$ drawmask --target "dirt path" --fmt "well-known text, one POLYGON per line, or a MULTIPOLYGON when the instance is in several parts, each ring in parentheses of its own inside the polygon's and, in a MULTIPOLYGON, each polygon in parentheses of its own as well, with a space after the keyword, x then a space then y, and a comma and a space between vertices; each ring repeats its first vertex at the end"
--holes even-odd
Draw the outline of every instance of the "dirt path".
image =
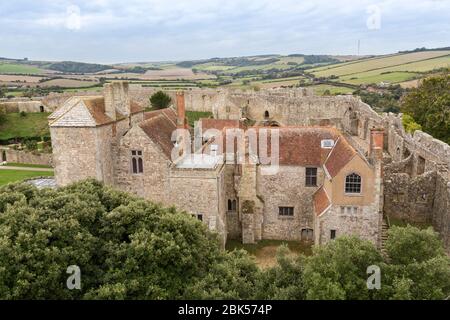
POLYGON ((49 168, 41 168, 23 167, 5 166, 0 166, 0 170, 11 170, 26 171, 45 172, 53 172, 54 170, 55 169, 49 168))

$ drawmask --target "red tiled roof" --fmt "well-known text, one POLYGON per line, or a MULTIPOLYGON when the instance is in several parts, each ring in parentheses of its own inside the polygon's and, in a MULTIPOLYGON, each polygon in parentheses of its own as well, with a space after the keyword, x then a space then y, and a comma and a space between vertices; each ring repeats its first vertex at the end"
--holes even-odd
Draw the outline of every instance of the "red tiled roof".
POLYGON ((324 212, 324 210, 328 208, 331 202, 330 201, 326 192, 323 187, 319 188, 314 195, 314 208, 316 215, 319 215, 324 212))
POLYGON ((221 131, 225 128, 240 128, 242 123, 238 120, 228 120, 216 119, 202 118, 204 119, 200 119, 202 127, 202 131, 204 132, 209 129, 216 129, 221 131))
POLYGON ((342 135, 338 140, 336 144, 324 165, 332 178, 336 176, 345 165, 353 158, 356 153, 355 149, 351 147, 351 146, 342 135))
POLYGON ((91 98, 83 99, 83 101, 88 110, 94 119, 97 125, 101 125, 113 122, 113 120, 105 114, 105 105, 104 98, 102 97, 97 97, 95 98, 91 98))
MULTIPOLYGON (((113 122, 113 120, 105 114, 105 102, 104 97, 94 97, 86 98, 82 99, 85 105, 94 119, 97 125, 102 125, 107 124, 113 122)), ((130 106, 130 110, 131 114, 142 112, 143 108, 135 101, 131 101, 130 106)), ((116 116, 118 120, 125 118, 126 116, 122 114, 116 110, 116 116)))
POLYGON ((133 114, 141 112, 145 111, 144 110, 144 109, 140 104, 133 100, 131 100, 130 105, 130 113, 133 114))
POLYGON ((141 128, 147 135, 152 141, 159 145, 165 155, 169 158, 171 158, 171 153, 173 148, 172 137, 172 133, 176 130, 176 126, 173 122, 169 121, 167 117, 161 112, 160 114, 154 115, 150 118, 139 124, 141 128))
POLYGON ((162 115, 175 124, 176 124, 177 120, 177 114, 173 108, 167 108, 165 109, 157 110, 144 113, 144 120, 147 120, 157 116, 162 115))

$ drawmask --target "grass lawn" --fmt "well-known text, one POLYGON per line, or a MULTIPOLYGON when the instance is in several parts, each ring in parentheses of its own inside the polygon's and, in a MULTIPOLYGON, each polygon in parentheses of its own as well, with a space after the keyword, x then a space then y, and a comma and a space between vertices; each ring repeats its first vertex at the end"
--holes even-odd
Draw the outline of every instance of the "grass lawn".
POLYGON ((6 140, 15 138, 36 137, 49 136, 49 130, 47 117, 48 117, 50 113, 28 113, 27 112, 25 116, 21 116, 20 113, 10 113, 6 114, 4 123, 0 125, 0 140, 6 140))
POLYGON ((16 182, 36 177, 51 176, 55 174, 52 172, 30 171, 10 170, 0 170, 0 186, 13 182, 16 182))
POLYGON ((8 161, 7 166, 18 167, 35 168, 39 168, 50 169, 53 167, 46 165, 31 164, 15 163, 9 162, 8 161))
POLYGON ((311 255, 312 253, 312 249, 311 245, 303 242, 295 241, 262 240, 255 244, 242 244, 241 241, 235 240, 229 240, 226 245, 226 249, 229 251, 232 251, 236 249, 242 249, 246 251, 251 255, 255 257, 257 265, 262 268, 272 267, 272 266, 276 265, 277 261, 276 257, 278 248, 282 245, 286 244, 291 252, 292 255, 300 255, 298 254, 311 255))
POLYGON ((188 122, 189 126, 194 127, 195 122, 202 118, 212 118, 213 116, 211 112, 207 112, 191 111, 186 111, 186 115, 188 119, 188 122))

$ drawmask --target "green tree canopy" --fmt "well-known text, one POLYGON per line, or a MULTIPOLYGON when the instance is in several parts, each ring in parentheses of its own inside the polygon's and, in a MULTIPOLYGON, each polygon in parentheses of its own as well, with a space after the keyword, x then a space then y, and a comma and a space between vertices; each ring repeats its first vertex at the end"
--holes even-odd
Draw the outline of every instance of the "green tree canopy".
POLYGON ((434 137, 450 144, 450 73, 441 76, 433 77, 423 80, 419 87, 413 90, 404 97, 402 105, 402 112, 406 113, 412 116, 417 123, 421 125, 424 131, 430 134, 434 137))
POLYGON ((164 109, 170 106, 171 101, 172 101, 171 97, 162 91, 158 91, 150 97, 150 101, 151 105, 154 109, 164 109))
MULTIPOLYGON (((207 283, 211 271, 236 265, 243 258, 236 255, 228 255, 220 250, 217 238, 200 222, 185 213, 181 213, 172 208, 165 208, 114 190, 92 180, 56 190, 38 190, 26 184, 9 185, 0 189, 0 299, 176 299, 190 295, 186 288, 193 288, 199 283, 207 283), (82 290, 70 290, 66 289, 67 267, 73 265, 80 266, 82 290)), ((236 282, 235 287, 239 281, 238 272, 230 269, 236 282)), ((233 289, 225 288, 227 292, 233 289)))

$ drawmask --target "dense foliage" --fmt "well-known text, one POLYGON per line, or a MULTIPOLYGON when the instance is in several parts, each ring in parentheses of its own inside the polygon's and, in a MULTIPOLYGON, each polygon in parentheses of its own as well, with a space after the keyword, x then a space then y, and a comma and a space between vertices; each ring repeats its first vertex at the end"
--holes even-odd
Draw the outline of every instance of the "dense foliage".
POLYGON ((257 267, 253 258, 244 251, 225 252, 221 250, 216 236, 195 218, 171 208, 165 208, 104 186, 97 182, 89 180, 56 190, 39 190, 27 184, 14 184, 0 188, 0 299, 297 299, 442 299, 450 295, 450 262, 436 233, 430 229, 420 230, 409 226, 405 228, 393 227, 389 232, 389 238, 386 244, 387 256, 382 256, 371 243, 352 237, 342 237, 326 245, 315 247, 313 255, 309 257, 291 255, 286 247, 280 248, 277 266, 263 270, 257 267), (76 265, 81 268, 81 290, 67 290, 67 266, 76 265), (372 264, 381 268, 381 290, 367 290, 367 268, 372 264))
POLYGON ((432 135, 432 136, 445 142, 450 144, 450 75, 448 72, 444 75, 430 78, 423 80, 419 87, 413 90, 403 98, 402 111, 412 116, 417 123, 421 125, 424 131, 432 135))
POLYGON ((110 66, 98 64, 85 63, 69 61, 64 61, 62 62, 57 62, 49 64, 46 68, 48 69, 65 73, 94 73, 110 69, 114 69, 110 66))
POLYGON ((171 101, 172 101, 171 97, 162 91, 158 91, 150 97, 150 101, 151 105, 154 109, 164 109, 170 106, 171 101))

